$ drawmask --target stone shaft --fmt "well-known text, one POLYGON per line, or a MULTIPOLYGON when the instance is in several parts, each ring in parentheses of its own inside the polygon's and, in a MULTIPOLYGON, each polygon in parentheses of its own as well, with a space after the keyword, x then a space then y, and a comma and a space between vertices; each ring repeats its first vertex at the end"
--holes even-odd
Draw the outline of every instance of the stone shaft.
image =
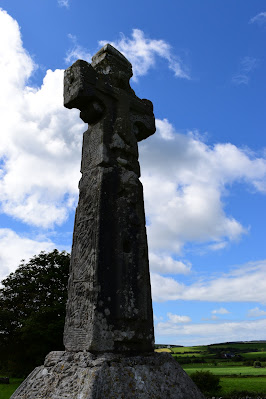
POLYGON ((81 168, 82 177, 79 185, 80 193, 78 206, 76 211, 70 269, 69 289, 64 337, 66 351, 117 352, 148 352, 153 350, 154 334, 147 243, 142 185, 139 179, 140 173, 137 142, 155 133, 155 126, 152 102, 139 99, 129 85, 129 80, 132 75, 131 65, 126 58, 110 45, 106 45, 92 58, 92 64, 79 60, 65 71, 64 90, 65 107, 70 108, 78 108, 83 121, 88 123, 88 130, 84 133, 81 168))

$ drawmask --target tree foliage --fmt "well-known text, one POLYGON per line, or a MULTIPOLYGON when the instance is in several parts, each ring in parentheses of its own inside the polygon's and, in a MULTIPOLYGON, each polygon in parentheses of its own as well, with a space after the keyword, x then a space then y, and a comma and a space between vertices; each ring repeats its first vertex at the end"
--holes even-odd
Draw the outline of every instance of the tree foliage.
POLYGON ((217 394, 221 389, 219 376, 215 375, 209 371, 196 371, 190 375, 191 378, 200 390, 204 395, 217 395, 217 394))
POLYGON ((42 252, 26 262, 22 261, 17 270, 2 281, 0 292, 0 368, 7 370, 13 374, 24 376, 36 366, 42 363, 47 353, 52 350, 63 350, 63 332, 67 294, 67 285, 69 270, 70 255, 64 251, 60 253, 57 249, 49 253, 42 252))

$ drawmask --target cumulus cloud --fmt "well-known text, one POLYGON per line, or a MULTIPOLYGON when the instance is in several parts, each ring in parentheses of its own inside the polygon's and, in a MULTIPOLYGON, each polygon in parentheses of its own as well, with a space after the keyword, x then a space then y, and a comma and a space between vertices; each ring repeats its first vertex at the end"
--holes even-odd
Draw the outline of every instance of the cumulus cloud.
POLYGON ((181 253, 183 246, 188 242, 210 242, 209 249, 216 250, 226 247, 226 243, 238 239, 247 232, 247 228, 243 226, 232 216, 225 214, 223 198, 229 194, 229 190, 234 182, 240 182, 251 185, 260 192, 266 192, 266 159, 252 157, 248 151, 239 148, 229 143, 210 146, 203 142, 198 135, 190 131, 187 135, 176 132, 168 120, 156 120, 157 130, 156 134, 149 138, 148 143, 144 142, 140 143, 140 158, 142 169, 142 181, 144 185, 145 206, 149 221, 148 229, 149 245, 151 252, 162 251, 168 251, 168 253, 181 253))
MULTIPOLYGON (((266 260, 255 262, 251 262, 235 269, 229 273, 217 278, 212 278, 189 285, 177 282, 174 278, 161 276, 157 273, 151 273, 152 289, 153 300, 159 302, 171 300, 189 300, 223 302, 255 302, 266 303, 265 286, 266 260)), ((217 311, 216 314, 222 314, 217 311)), ((220 312, 225 310, 220 310, 220 312)))
POLYGON ((261 320, 251 321, 226 322, 204 323, 177 324, 170 321, 166 322, 160 322, 155 325, 155 332, 160 336, 164 343, 176 344, 189 346, 202 344, 203 345, 221 342, 259 340, 265 339, 266 318, 261 320))
POLYGON ((266 23, 266 12, 260 12, 262 13, 258 13, 257 15, 250 19, 249 23, 257 23, 261 25, 266 23))
POLYGON ((178 324, 179 323, 187 323, 191 322, 191 318, 188 316, 172 314, 173 313, 168 312, 167 314, 168 320, 169 318, 170 323, 178 324))
POLYGON ((0 7, 0 32, 1 36, 0 51, 0 60, 1 76, 0 74, 1 91, 5 96, 0 96, 1 106, 4 104, 4 100, 10 100, 12 95, 17 93, 24 87, 25 83, 32 73, 35 67, 34 63, 29 55, 22 45, 20 30, 17 22, 3 10, 0 7))
POLYGON ((63 83, 63 70, 54 71, 48 70, 40 88, 34 88, 27 85, 28 80, 34 70, 35 66, 31 58, 22 45, 18 24, 5 11, 0 10, 0 33, 2 38, 0 44, 0 79, 1 89, 0 93, 1 127, 3 133, 0 137, 0 191, 1 211, 28 224, 44 227, 51 227, 54 223, 61 224, 67 219, 69 210, 72 210, 77 198, 77 187, 79 175, 79 163, 82 137, 81 133, 84 129, 84 124, 78 119, 78 112, 66 110, 62 105, 63 83))
POLYGON ((189 74, 186 67, 183 64, 181 59, 173 54, 173 51, 169 43, 163 40, 151 39, 145 36, 144 32, 138 29, 133 29, 132 34, 132 38, 127 37, 121 33, 121 38, 115 41, 102 40, 98 43, 102 46, 108 43, 112 44, 116 48, 125 55, 128 60, 132 63, 134 75, 133 79, 135 79, 139 76, 146 75, 150 68, 155 67, 157 57, 160 57, 166 60, 169 68, 173 71, 176 77, 189 79, 189 74))
POLYGON ((46 240, 47 241, 42 240, 32 239, 25 236, 21 236, 10 229, 0 229, 0 282, 7 275, 15 270, 23 259, 27 260, 31 257, 42 251, 50 251, 54 249, 55 245, 52 241, 46 240))
POLYGON ((263 310, 258 308, 259 307, 255 307, 255 308, 249 310, 248 313, 248 317, 259 317, 264 316, 266 315, 266 311, 263 310))
MULTIPOLYGON (((36 67, 30 56, 23 47, 18 24, 4 11, 0 9, 0 32, 2 39, 0 43, 0 101, 2 134, 0 138, 0 201, 1 211, 27 224, 44 228, 63 223, 74 208, 77 200, 82 133, 86 128, 79 118, 79 110, 66 110, 62 104, 63 82, 63 70, 46 71, 42 86, 38 88, 29 86, 29 80, 36 67)), ((149 219, 149 245, 151 252, 151 267, 154 272, 166 274, 189 273, 191 266, 188 262, 177 260, 186 242, 207 243, 212 250, 221 249, 229 242, 240 238, 247 230, 232 216, 226 214, 222 198, 227 195, 231 184, 241 181, 253 185, 257 191, 266 192, 266 161, 262 158, 257 158, 229 143, 208 146, 196 132, 181 134, 165 119, 156 121, 158 132, 147 141, 140 144, 140 157, 145 194, 145 203, 147 215, 149 219)), ((147 39, 142 31, 134 31, 131 40, 124 37, 114 45, 121 43, 121 50, 127 51, 132 55, 139 75, 147 72, 154 63, 157 56, 165 57, 170 63, 171 57, 171 47, 162 41, 147 39)), ((158 289, 158 298, 172 297, 171 284, 176 288, 176 281, 162 280, 163 284, 158 289), (170 284, 170 293, 161 293, 166 281, 170 284)), ((74 56, 83 58, 90 57, 87 52, 80 54, 75 37, 71 37, 74 46, 69 55, 69 63, 74 56)))
POLYGON ((158 272, 164 274, 187 274, 189 273, 191 268, 191 264, 188 262, 185 263, 180 261, 174 260, 171 256, 167 255, 158 255, 151 252, 149 255, 150 269, 154 272, 158 272))
POLYGON ((239 71, 233 76, 232 81, 234 84, 239 85, 243 84, 246 85, 249 83, 250 77, 250 73, 257 67, 258 63, 257 59, 256 58, 247 56, 243 58, 242 59, 240 63, 239 71))

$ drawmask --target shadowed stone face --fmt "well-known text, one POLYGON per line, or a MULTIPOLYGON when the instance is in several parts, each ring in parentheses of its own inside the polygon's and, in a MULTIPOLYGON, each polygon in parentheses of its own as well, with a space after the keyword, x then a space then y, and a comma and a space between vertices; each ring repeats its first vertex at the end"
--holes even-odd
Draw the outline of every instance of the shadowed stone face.
POLYGON ((146 138, 155 132, 155 126, 152 102, 139 99, 129 85, 129 80, 132 75, 132 67, 125 57, 107 43, 92 59, 92 64, 79 60, 65 71, 64 90, 64 105, 68 108, 79 108, 81 120, 88 123, 88 130, 84 133, 81 168, 82 177, 79 184, 80 194, 75 220, 69 282, 69 293, 64 338, 65 346, 67 351, 115 352, 132 351, 145 352, 153 350, 154 337, 151 296, 142 184, 139 180, 140 173, 137 142, 146 138))
POLYGON ((152 104, 147 100, 139 100, 129 85, 129 80, 132 75, 131 64, 110 45, 106 45, 94 56, 91 64, 79 60, 65 72, 65 107, 81 109, 81 118, 90 126, 84 134, 79 199, 75 220, 69 282, 69 293, 64 338, 66 351, 48 353, 44 365, 36 368, 13 394, 11 399, 107 399, 111 398, 138 399, 205 399, 198 389, 170 354, 160 354, 153 352, 154 335, 146 233, 142 186, 139 180, 139 170, 137 141, 144 139, 155 132, 152 104))

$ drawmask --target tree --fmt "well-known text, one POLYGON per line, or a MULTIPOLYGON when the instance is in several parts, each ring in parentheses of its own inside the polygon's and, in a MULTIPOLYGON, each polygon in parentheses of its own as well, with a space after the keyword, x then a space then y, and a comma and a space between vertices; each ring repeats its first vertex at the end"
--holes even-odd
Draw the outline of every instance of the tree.
POLYGON ((257 360, 255 362, 254 360, 253 367, 257 368, 260 368, 261 366, 261 362, 257 360))
POLYGON ((69 272, 70 255, 64 251, 60 253, 57 249, 49 253, 42 252, 26 262, 22 261, 17 270, 1 282, 3 286, 0 291, 0 368, 17 375, 25 375, 37 365, 42 364, 45 356, 52 350, 63 350, 63 332, 67 294, 67 284, 69 272))
POLYGON ((200 390, 204 395, 217 395, 217 394, 221 389, 220 382, 220 378, 209 371, 196 371, 190 375, 191 378, 200 390))

